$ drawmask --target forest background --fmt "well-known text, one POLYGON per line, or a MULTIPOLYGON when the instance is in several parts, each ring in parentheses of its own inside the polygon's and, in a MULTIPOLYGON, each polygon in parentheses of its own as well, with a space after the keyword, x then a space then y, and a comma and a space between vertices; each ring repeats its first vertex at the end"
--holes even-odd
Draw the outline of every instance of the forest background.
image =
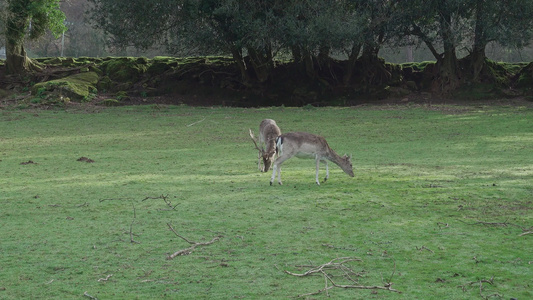
MULTIPOLYGON (((215 0, 149 1, 72 0, 68 1, 40 0, 47 5, 58 5, 64 14, 63 29, 33 37, 32 20, 38 20, 39 15, 28 15, 29 33, 25 40, 25 50, 29 57, 88 57, 129 56, 155 58, 163 56, 184 57, 222 56, 232 58, 231 67, 211 71, 213 79, 207 83, 227 90, 252 91, 257 95, 278 98, 282 92, 292 98, 306 99, 312 102, 324 96, 343 97, 369 96, 373 98, 402 97, 412 93, 429 92, 439 96, 452 96, 463 89, 481 85, 483 90, 491 92, 493 97, 530 96, 533 79, 533 49, 530 45, 533 25, 533 1, 498 0, 402 1, 385 0, 365 1, 357 0, 331 1, 261 1, 215 0)), ((4 35, 9 36, 9 22, 2 22, 4 35)), ((196 68, 196 78, 206 73, 206 68, 196 68)), ((26 0, 11 0, 3 3, 22 3, 26 0)), ((5 20, 18 15, 8 13, 3 16, 5 20)), ((41 82, 42 78, 32 78, 30 82, 41 82)), ((266 102, 276 105, 284 101, 266 102)), ((11 73, 7 58, 7 73, 11 73)), ((306 104, 297 100, 294 104, 306 104)), ((139 78, 130 78, 132 83, 139 78)), ((145 68, 152 66, 149 61, 145 68)))

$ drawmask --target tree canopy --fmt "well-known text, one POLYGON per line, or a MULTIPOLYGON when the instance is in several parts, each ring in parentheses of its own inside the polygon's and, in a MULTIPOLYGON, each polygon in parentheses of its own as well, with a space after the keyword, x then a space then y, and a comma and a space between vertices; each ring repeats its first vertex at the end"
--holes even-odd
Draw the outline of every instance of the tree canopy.
POLYGON ((50 30, 53 34, 58 35, 67 29, 64 24, 65 15, 59 8, 59 0, 8 0, 3 4, 3 8, 4 13, 2 18, 4 26, 4 35, 6 39, 6 63, 8 73, 20 73, 37 69, 39 67, 27 57, 24 47, 24 41, 26 38, 31 39, 36 39, 45 34, 46 30, 50 30))
POLYGON ((434 55, 437 62, 436 78, 441 89, 453 89, 466 80, 478 81, 487 75, 485 48, 489 42, 521 48, 531 40, 533 20, 533 0, 437 0, 423 1, 377 0, 365 1, 357 0, 319 1, 273 0, 181 0, 177 1, 165 0, 148 1, 140 0, 91 0, 94 5, 91 16, 98 26, 110 34, 110 42, 119 46, 149 47, 155 44, 165 45, 168 51, 177 52, 186 49, 199 53, 230 53, 241 70, 243 82, 255 81, 266 82, 270 78, 274 58, 292 58, 309 77, 316 77, 318 69, 326 67, 333 54, 344 54, 348 59, 344 81, 349 83, 355 60, 367 61, 360 66, 373 74, 368 82, 377 84, 388 75, 380 64, 378 53, 385 44, 425 43, 434 55), (467 48, 470 54, 469 68, 472 72, 465 72, 458 61, 457 48, 467 48))

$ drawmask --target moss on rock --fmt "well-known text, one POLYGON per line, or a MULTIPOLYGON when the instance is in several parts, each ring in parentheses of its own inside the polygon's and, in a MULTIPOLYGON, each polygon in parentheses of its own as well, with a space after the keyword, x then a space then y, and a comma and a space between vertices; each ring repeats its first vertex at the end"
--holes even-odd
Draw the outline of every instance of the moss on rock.
POLYGON ((524 89, 528 91, 528 92, 532 90, 533 88, 533 62, 527 65, 521 69, 519 73, 516 76, 516 87, 520 89, 524 89))
POLYGON ((105 74, 115 81, 122 82, 133 82, 137 81, 142 74, 147 71, 148 65, 148 60, 145 58, 119 57, 121 58, 116 58, 107 60, 100 65, 105 74))
POLYGON ((95 87, 98 81, 98 74, 94 72, 84 72, 63 78, 39 83, 34 85, 31 90, 32 95, 44 98, 63 97, 67 97, 74 101, 85 101, 90 99, 90 94, 97 92, 95 87))

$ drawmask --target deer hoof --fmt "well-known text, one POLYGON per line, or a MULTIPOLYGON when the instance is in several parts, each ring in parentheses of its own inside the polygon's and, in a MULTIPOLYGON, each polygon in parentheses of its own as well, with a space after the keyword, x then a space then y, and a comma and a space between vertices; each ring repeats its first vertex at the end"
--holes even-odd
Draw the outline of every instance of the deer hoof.
POLYGON ((272 180, 271 182, 270 180, 270 186, 274 185, 273 184, 272 180))

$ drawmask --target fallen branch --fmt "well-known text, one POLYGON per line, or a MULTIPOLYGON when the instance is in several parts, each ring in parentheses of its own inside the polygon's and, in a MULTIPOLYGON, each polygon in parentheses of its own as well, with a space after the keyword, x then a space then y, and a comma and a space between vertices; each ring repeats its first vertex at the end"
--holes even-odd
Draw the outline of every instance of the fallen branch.
POLYGON ((440 228, 448 228, 449 226, 449 224, 448 223, 438 222, 437 221, 437 226, 440 228))
POLYGON ((497 226, 506 227, 511 224, 506 222, 508 221, 502 222, 487 222, 479 221, 470 225, 482 224, 480 225, 490 226, 492 226, 499 227, 497 226))
POLYGON ((189 124, 185 126, 190 127, 199 123, 203 122, 206 118, 204 116, 204 118, 200 120, 190 124, 189 124))
POLYGON ((511 226, 516 227, 522 229, 523 233, 517 236, 522 236, 530 234, 533 234, 533 227, 529 227, 529 228, 515 224, 511 223, 508 223, 507 220, 504 222, 486 222, 480 221, 472 223, 467 223, 463 221, 459 220, 460 221, 468 225, 477 225, 479 224, 487 226, 495 226, 495 227, 499 226, 504 227, 511 226))
POLYGON ((133 200, 130 198, 106 198, 102 199, 99 199, 99 201, 100 203, 106 201, 121 200, 133 200))
POLYGON ((86 290, 83 295, 84 296, 94 300, 95 300, 99 299, 95 297, 90 295, 91 294, 86 293, 88 292, 86 290))
POLYGON ((207 242, 195 242, 191 241, 177 233, 170 223, 167 223, 168 226, 174 234, 188 243, 192 245, 192 246, 175 252, 167 257, 168 260, 174 259, 175 257, 185 255, 192 253, 196 247, 200 246, 204 246, 212 244, 220 239, 220 236, 218 236, 214 237, 211 241, 207 242))
POLYGON ((432 253, 436 253, 434 251, 424 246, 420 247, 420 248, 417 246, 414 247, 419 251, 426 250, 432 253))
MULTIPOLYGON (((342 258, 337 258, 332 260, 327 263, 314 267, 303 273, 295 273, 285 270, 284 272, 292 276, 303 277, 319 273, 323 276, 325 283, 325 287, 319 291, 305 294, 298 295, 298 297, 304 297, 318 294, 324 292, 329 296, 328 291, 333 288, 337 288, 350 289, 348 288, 360 289, 385 290, 400 293, 402 292, 392 288, 392 282, 388 282, 382 286, 368 286, 357 284, 357 281, 351 275, 359 275, 350 268, 345 264, 354 261, 362 261, 358 258, 344 257, 342 258), (341 275, 340 275, 343 279, 353 283, 354 284, 339 284, 333 280, 333 276, 328 274, 335 271, 340 271, 341 275)), ((395 271, 391 274, 391 279, 395 272, 395 271)))
POLYGON ((462 288, 463 292, 466 292, 467 288, 466 290, 467 285, 471 286, 477 284, 479 284, 479 291, 481 298, 486 299, 490 298, 491 297, 499 297, 501 298, 502 296, 498 294, 497 293, 486 296, 484 296, 482 292, 483 290, 483 283, 488 283, 491 285, 495 284, 494 283, 494 276, 493 276, 489 279, 483 279, 478 281, 474 281, 464 285, 458 286, 462 288))
POLYGON ((172 204, 170 200, 168 200, 169 196, 167 195, 163 195, 163 194, 157 197, 147 197, 142 200, 143 201, 151 199, 162 199, 165 203, 171 210, 175 210, 175 208, 180 204, 172 205, 172 204))
POLYGON ((135 243, 140 244, 140 242, 135 241, 133 238, 134 235, 132 229, 134 221, 135 223, 136 215, 136 211, 135 206, 132 202, 133 209, 133 213, 134 215, 131 223, 130 224, 129 232, 130 236, 130 241, 131 243, 135 243))
POLYGON ((113 274, 109 274, 111 275, 107 275, 105 278, 101 278, 97 280, 98 282, 107 281, 113 276, 113 274))

